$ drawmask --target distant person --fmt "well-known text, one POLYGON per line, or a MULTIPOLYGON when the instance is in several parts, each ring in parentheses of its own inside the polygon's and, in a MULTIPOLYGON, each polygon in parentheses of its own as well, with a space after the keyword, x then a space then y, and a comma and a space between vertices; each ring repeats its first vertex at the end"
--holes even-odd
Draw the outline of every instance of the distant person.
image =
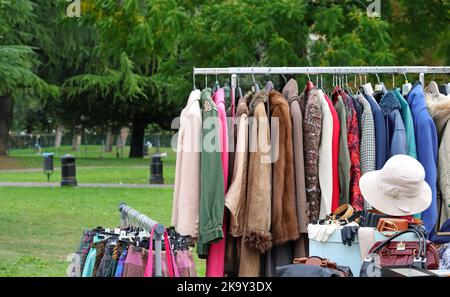
POLYGON ((41 146, 39 142, 39 138, 37 138, 36 141, 35 146, 35 150, 36 154, 41 154, 41 146))

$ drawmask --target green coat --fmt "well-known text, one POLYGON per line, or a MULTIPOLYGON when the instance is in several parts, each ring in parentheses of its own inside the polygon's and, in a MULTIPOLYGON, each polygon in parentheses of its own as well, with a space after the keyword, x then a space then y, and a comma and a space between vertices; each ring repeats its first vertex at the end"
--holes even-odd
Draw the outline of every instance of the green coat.
POLYGON ((398 88, 394 90, 395 95, 401 106, 401 110, 400 111, 401 115, 405 128, 406 132, 407 152, 408 155, 416 159, 417 159, 417 155, 415 137, 414 127, 412 115, 410 108, 407 102, 400 93, 398 88))
POLYGON ((339 174, 340 192, 339 205, 348 204, 350 195, 350 171, 351 163, 350 156, 348 148, 347 133, 347 116, 345 106, 341 97, 337 96, 338 100, 334 101, 334 106, 338 115, 340 124, 339 161, 339 174))
POLYGON ((211 97, 212 89, 208 88, 202 91, 201 97, 202 119, 203 119, 202 132, 201 172, 199 221, 199 236, 197 244, 197 252, 200 258, 207 258, 209 245, 225 237, 222 230, 224 209, 224 183, 220 147, 220 125, 217 108, 211 97))

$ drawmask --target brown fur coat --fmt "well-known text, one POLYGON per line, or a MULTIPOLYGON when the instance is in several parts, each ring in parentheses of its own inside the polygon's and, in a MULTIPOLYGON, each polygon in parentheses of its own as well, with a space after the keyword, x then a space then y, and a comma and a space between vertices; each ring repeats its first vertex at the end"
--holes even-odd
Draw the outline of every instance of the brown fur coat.
POLYGON ((269 95, 271 112, 272 134, 272 148, 274 160, 273 167, 272 187, 273 191, 272 198, 272 213, 271 230, 274 244, 279 245, 291 240, 295 240, 299 238, 299 228, 296 207, 295 184, 294 158, 292 136, 292 127, 288 103, 286 99, 278 91, 271 91, 269 95), (278 130, 274 123, 276 123, 275 119, 278 119, 278 130))

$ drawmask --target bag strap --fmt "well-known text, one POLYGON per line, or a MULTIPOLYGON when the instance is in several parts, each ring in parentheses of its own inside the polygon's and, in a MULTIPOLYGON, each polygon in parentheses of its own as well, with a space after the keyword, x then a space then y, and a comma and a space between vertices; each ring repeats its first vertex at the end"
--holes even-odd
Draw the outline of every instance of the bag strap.
POLYGON ((153 275, 153 245, 154 233, 156 229, 157 226, 155 225, 152 229, 150 234, 149 243, 149 250, 147 264, 144 273, 144 277, 152 277, 153 275))
POLYGON ((165 230, 164 235, 164 240, 166 255, 167 266, 169 271, 169 276, 172 277, 178 277, 178 271, 176 265, 174 256, 173 251, 171 247, 169 238, 167 230, 165 230))

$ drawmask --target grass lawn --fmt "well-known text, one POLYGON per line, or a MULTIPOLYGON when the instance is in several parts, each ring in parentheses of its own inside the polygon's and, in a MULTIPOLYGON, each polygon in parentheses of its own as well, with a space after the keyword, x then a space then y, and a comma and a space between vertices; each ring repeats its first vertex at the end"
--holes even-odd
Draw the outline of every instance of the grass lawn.
MULTIPOLYGON (((103 157, 94 157, 101 148, 100 146, 89 146, 87 158, 84 157, 84 153, 72 152, 70 147, 61 147, 57 149, 49 148, 42 151, 45 152, 56 152, 54 159, 55 172, 51 177, 51 181, 57 182, 61 180, 60 165, 60 157, 65 154, 69 153, 73 155, 78 156, 76 160, 77 170, 77 179, 79 183, 112 183, 148 184, 150 175, 150 156, 142 159, 116 158, 114 153, 105 153, 103 157)), ((6 157, 0 158, 0 181, 9 182, 46 182, 46 177, 41 170, 43 157, 34 153, 30 154, 29 150, 16 150, 10 152, 10 156, 6 157), (34 171, 11 172, 10 170, 19 170, 22 169, 38 169, 34 171)), ((175 167, 176 153, 170 148, 162 148, 161 151, 166 152, 168 156, 163 159, 163 171, 166 184, 174 184, 175 167)), ((151 149, 149 153, 150 155, 154 153, 156 149, 151 149)))
MULTIPOLYGON (((25 188, 3 187, 0 190, 0 276, 65 276, 68 263, 65 258, 77 248, 82 230, 86 228, 95 228, 96 226, 115 227, 121 223, 117 205, 124 200, 130 206, 166 225, 170 224, 173 189, 97 189, 75 188, 25 188)), ((204 261, 196 259, 198 274, 204 276, 205 266, 204 261)))

